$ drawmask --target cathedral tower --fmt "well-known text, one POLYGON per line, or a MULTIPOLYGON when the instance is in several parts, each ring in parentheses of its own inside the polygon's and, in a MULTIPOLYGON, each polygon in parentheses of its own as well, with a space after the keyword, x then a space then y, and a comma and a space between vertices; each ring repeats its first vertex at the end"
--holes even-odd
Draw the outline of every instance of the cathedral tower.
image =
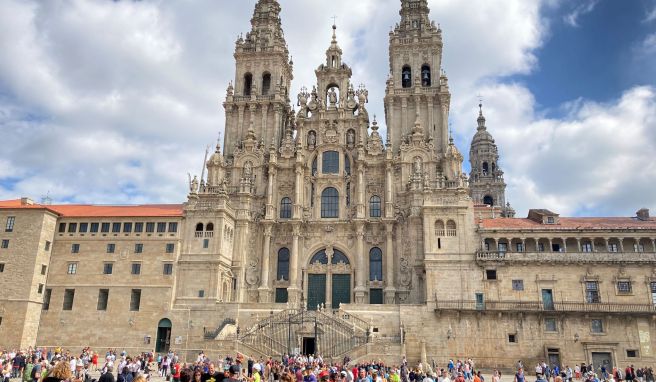
POLYGON ((450 101, 450 95, 447 78, 444 74, 440 75, 443 47, 441 30, 430 21, 427 0, 402 0, 400 13, 401 21, 389 35, 390 43, 389 48, 390 76, 387 82, 385 102, 386 121, 390 136, 393 152, 397 151, 405 137, 409 135, 415 127, 420 127, 425 136, 433 140, 437 153, 444 154, 448 146, 448 117, 450 101))
POLYGON ((228 158, 251 131, 257 140, 268 145, 272 142, 279 146, 290 112, 289 91, 293 74, 293 66, 282 29, 280 16, 281 8, 277 0, 258 0, 251 21, 252 28, 244 38, 240 36, 236 42, 236 50, 234 55, 236 63, 236 77, 234 83, 229 85, 224 106, 226 113, 226 121, 224 142, 225 154, 228 158))
POLYGON ((478 124, 477 131, 472 140, 470 151, 470 163, 471 167, 470 178, 470 188, 471 196, 475 204, 483 204, 491 206, 505 208, 505 192, 506 186, 503 175, 503 172, 499 166, 499 157, 497 145, 491 134, 488 132, 485 124, 486 120, 482 112, 482 104, 479 104, 479 115, 477 121, 478 124))

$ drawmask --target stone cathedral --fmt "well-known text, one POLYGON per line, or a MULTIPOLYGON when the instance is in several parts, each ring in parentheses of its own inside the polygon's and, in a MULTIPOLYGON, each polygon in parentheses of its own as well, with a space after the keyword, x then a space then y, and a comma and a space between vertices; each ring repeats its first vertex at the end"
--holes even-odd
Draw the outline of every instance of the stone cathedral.
POLYGON ((400 19, 389 35, 389 72, 384 99, 386 135, 382 137, 377 119, 368 112, 369 95, 345 61, 335 26, 326 33, 326 57, 317 58, 316 83, 306 84, 299 94, 290 94, 294 68, 282 28, 281 6, 277 0, 258 0, 251 20, 252 30, 235 42, 235 80, 229 84, 223 104, 226 119, 224 141, 207 160, 202 174, 189 179, 189 195, 183 204, 123 206, 37 204, 27 198, 0 201, 0 222, 7 224, 0 234, 0 347, 49 346, 115 348, 130 352, 174 350, 191 359, 200 349, 213 355, 240 352, 253 357, 279 357, 286 353, 318 353, 329 359, 384 359, 397 364, 403 355, 414 362, 474 357, 482 367, 512 367, 517 360, 565 365, 592 361, 595 366, 656 365, 651 333, 656 333, 656 224, 644 207, 631 217, 563 217, 546 209, 531 209, 526 218, 517 218, 506 198, 500 151, 487 128, 482 106, 472 112, 472 140, 469 155, 471 173, 462 173, 463 157, 447 130, 451 97, 448 81, 442 70, 443 32, 430 18, 427 0, 400 0, 400 19))

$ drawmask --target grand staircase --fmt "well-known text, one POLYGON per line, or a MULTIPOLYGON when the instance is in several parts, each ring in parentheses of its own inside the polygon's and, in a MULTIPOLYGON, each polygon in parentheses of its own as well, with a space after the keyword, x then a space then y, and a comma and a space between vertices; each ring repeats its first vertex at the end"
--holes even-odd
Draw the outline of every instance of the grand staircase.
POLYGON ((321 354, 323 358, 341 359, 345 355, 355 352, 370 341, 369 324, 363 320, 343 311, 313 310, 313 311, 293 309, 287 309, 260 320, 256 324, 245 331, 236 335, 238 343, 259 353, 274 357, 279 357, 283 355, 298 352, 321 354))

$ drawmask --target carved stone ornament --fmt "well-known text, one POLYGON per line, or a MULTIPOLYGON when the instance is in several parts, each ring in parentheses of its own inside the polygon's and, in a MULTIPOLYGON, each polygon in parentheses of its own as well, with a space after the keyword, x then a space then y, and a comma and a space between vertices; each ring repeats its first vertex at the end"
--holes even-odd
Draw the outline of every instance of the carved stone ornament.
POLYGON ((249 286, 254 286, 259 284, 260 278, 259 274, 258 267, 259 260, 255 258, 251 258, 248 264, 248 266, 246 272, 246 281, 249 286))
POLYGON ((324 129, 323 134, 323 143, 338 143, 339 137, 337 127, 337 121, 325 121, 324 129))

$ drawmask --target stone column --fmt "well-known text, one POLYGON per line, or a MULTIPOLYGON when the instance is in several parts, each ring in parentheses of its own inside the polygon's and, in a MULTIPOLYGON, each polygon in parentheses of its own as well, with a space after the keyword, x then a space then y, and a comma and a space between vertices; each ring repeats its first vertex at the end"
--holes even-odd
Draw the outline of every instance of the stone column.
POLYGON ((563 243, 563 252, 567 252, 567 238, 561 238, 561 239, 563 243))
POLYGON ((619 250, 620 252, 624 252, 624 248, 623 244, 624 238, 620 238, 622 237, 618 238, 619 244, 619 250))
POLYGON ((581 241, 581 239, 580 238, 576 238, 578 251, 580 253, 582 252, 581 241))
POLYGON ((651 238, 653 239, 651 239, 652 248, 652 252, 656 252, 656 239, 651 238))
POLYGON ((245 108, 244 105, 239 105, 238 108, 238 135, 235 140, 235 142, 240 142, 244 137, 243 125, 244 115, 245 108))
POLYGON ((393 195, 392 163, 388 162, 386 165, 386 180, 385 211, 385 218, 394 218, 393 195))
POLYGON ((264 237, 262 259, 261 281, 261 285, 258 291, 259 295, 259 302, 271 302, 271 290, 270 279, 269 275, 271 266, 270 265, 270 247, 272 232, 272 226, 267 224, 264 228, 264 237))
POLYGON ((364 260, 365 259, 364 252, 364 227, 362 222, 358 222, 356 225, 356 233, 357 239, 356 246, 357 268, 356 273, 357 277, 356 286, 354 290, 355 294, 355 302, 358 304, 365 304, 365 295, 366 289, 365 285, 366 281, 366 276, 364 260))
POLYGON ((402 137, 408 133, 408 128, 411 124, 412 123, 408 123, 407 117, 408 117, 407 109, 408 105, 407 97, 406 96, 402 96, 401 101, 401 120, 402 130, 401 137, 402 137))
POLYGON ((297 223, 293 227, 293 234, 292 249, 290 259, 290 285, 288 289, 288 299, 292 306, 296 307, 300 302, 300 286, 298 282, 299 258, 299 245, 300 227, 297 223))
POLYGON ((609 240, 608 238, 604 238, 605 248, 605 252, 609 252, 609 240))
POLYGON ((364 164, 360 162, 357 166, 358 197, 357 206, 357 218, 364 218, 365 214, 365 196, 364 173, 364 164))
POLYGON ((295 192, 293 204, 293 215, 292 215, 294 219, 302 219, 303 191, 303 169, 301 163, 297 163, 295 169, 295 192))
MULTIPOLYGON (((271 142, 272 135, 269 132, 267 128, 267 118, 269 106, 270 105, 266 102, 262 104, 261 111, 261 116, 262 136, 262 140, 265 144, 265 146, 268 146, 271 142)), ((275 142, 275 147, 278 147, 279 142, 275 142)))
POLYGON ((522 252, 526 252, 527 251, 526 246, 526 239, 524 238, 521 239, 522 245, 522 252))
POLYGON ((393 241, 393 223, 386 224, 386 246, 385 267, 386 271, 385 282, 386 288, 385 286, 384 292, 385 304, 394 304, 395 300, 394 268, 393 241))
POLYGON ((334 253, 332 246, 328 246, 325 251, 326 251, 326 255, 328 259, 328 270, 326 274, 326 294, 325 305, 327 309, 331 309, 332 305, 332 266, 331 266, 334 253))
MULTIPOLYGON (((266 211, 265 215, 266 219, 274 219, 274 210, 275 212, 273 196, 276 172, 275 166, 271 163, 269 167, 269 172, 267 188, 267 200, 266 211)), ((274 155, 276 154, 272 153, 274 155)))
POLYGON ((548 238, 548 244, 549 248, 545 251, 549 252, 553 252, 553 246, 552 239, 550 238, 548 238))

